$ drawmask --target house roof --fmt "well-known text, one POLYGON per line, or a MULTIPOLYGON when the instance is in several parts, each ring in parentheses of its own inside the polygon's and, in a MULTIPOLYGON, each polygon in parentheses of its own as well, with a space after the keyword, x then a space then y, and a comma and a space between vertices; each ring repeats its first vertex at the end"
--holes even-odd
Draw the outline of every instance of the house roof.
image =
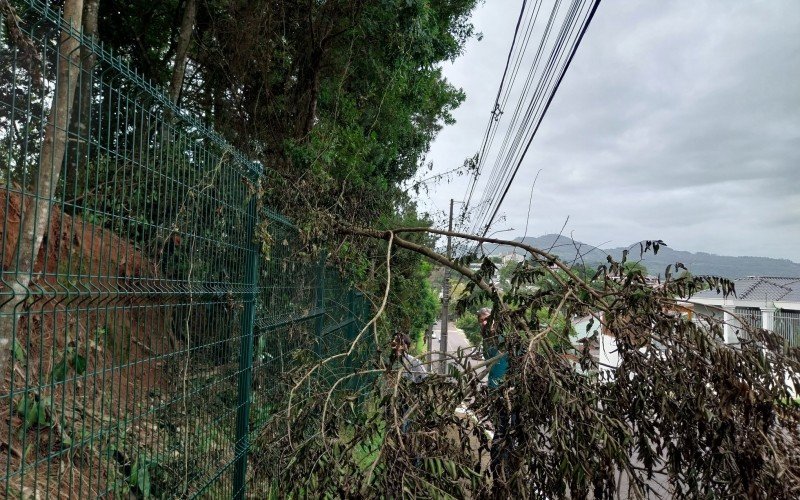
MULTIPOLYGON (((800 302, 800 277, 756 277, 752 276, 734 280, 737 299, 745 301, 773 301, 800 302)), ((693 298, 721 298, 722 294, 713 289, 703 291, 696 294, 693 298)))

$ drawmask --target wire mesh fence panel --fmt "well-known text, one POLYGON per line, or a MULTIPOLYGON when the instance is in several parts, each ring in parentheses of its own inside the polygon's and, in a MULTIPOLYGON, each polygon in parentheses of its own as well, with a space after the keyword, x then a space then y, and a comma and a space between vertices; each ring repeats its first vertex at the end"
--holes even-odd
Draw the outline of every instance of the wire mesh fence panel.
POLYGON ((774 315, 774 332, 781 337, 785 339, 789 347, 800 347, 800 311, 781 310, 777 310, 774 315))
POLYGON ((752 328, 762 328, 762 315, 761 310, 757 308, 737 307, 735 310, 735 314, 738 316, 752 328))
MULTIPOLYGON (((736 307, 734 311, 735 315, 744 323, 751 328, 756 329, 762 328, 762 315, 761 310, 757 308, 741 307, 736 307)), ((736 331, 736 335, 739 341, 749 341, 751 338, 738 320, 733 321, 733 327, 736 331)))
POLYGON ((203 124, 175 107, 164 95, 91 39, 85 37, 57 10, 39 1, 16 1, 20 27, 31 47, 0 40, 0 191, 2 283, 0 306, 0 405, 4 496, 20 498, 169 497, 241 497, 244 493, 249 437, 271 417, 270 408, 292 382, 291 364, 338 349, 364 321, 364 305, 334 271, 303 251, 295 228, 280 215, 258 208, 254 195, 260 169, 203 124))

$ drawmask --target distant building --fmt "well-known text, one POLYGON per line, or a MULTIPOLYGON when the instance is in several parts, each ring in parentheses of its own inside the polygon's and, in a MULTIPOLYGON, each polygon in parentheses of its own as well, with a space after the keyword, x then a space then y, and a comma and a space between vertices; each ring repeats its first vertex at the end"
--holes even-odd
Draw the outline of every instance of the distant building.
POLYGON ((501 261, 504 266, 510 262, 515 262, 519 263, 524 261, 524 256, 520 254, 514 253, 506 254, 500 255, 501 261))
MULTIPOLYGON (((800 347, 800 278, 776 277, 749 277, 735 280, 736 297, 725 298, 714 290, 703 291, 687 299, 689 304, 674 307, 670 312, 700 322, 709 317, 724 321, 724 341, 728 344, 739 344, 743 340, 738 317, 753 327, 769 330, 784 338, 791 346, 800 347)), ((575 334, 571 340, 578 354, 588 344, 589 355, 600 373, 612 376, 620 362, 615 336, 604 325, 602 312, 597 315, 571 319, 575 334)), ((793 395, 797 392, 787 377, 787 383, 793 395)), ((578 371, 577 361, 572 361, 578 371)), ((656 347, 664 348, 656 343, 656 347)))
POLYGON ((579 352, 583 349, 582 344, 588 344, 589 348, 589 354, 593 361, 596 365, 599 372, 613 372, 619 365, 619 356, 617 352, 616 339, 613 335, 604 329, 602 323, 602 314, 598 317, 588 316, 577 318, 572 320, 572 325, 576 335, 571 339, 573 344, 579 352))

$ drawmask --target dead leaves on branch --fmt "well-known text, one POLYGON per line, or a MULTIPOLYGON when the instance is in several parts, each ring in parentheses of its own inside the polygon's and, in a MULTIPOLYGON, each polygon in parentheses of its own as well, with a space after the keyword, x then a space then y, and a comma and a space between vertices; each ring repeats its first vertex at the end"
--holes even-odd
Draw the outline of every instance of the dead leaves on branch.
MULTIPOLYGON (((800 356, 771 332, 741 326, 742 345, 734 346, 723 343, 721 319, 689 315, 683 298, 709 285, 727 295, 735 292, 732 282, 721 278, 666 274, 658 284, 645 279, 641 272, 609 259, 590 279, 583 279, 546 255, 530 254, 511 274, 512 287, 501 295, 497 289, 470 282, 458 308, 466 311, 483 301, 494 303, 492 320, 501 352, 507 353, 509 366, 501 390, 488 390, 479 380, 481 362, 462 353, 453 357, 455 368, 446 376, 430 376, 421 384, 408 383, 391 361, 387 342, 365 367, 382 371, 368 386, 340 393, 320 426, 319 396, 326 386, 322 381, 310 385, 297 420, 293 420, 293 451, 279 457, 265 450, 276 450, 286 435, 262 435, 265 462, 279 472, 276 485, 316 494, 483 497, 503 494, 518 497, 733 497, 796 498, 800 493, 800 409, 793 390, 800 385, 800 356), (603 328, 573 351, 552 341, 553 317, 569 318, 588 315, 603 328), (495 444, 504 465, 502 475, 489 473, 491 433, 504 423, 508 430, 507 437, 495 444), (595 349, 611 346, 619 362, 614 370, 599 365, 595 349)), ((495 265, 481 256, 462 257, 456 264, 467 267, 472 259, 482 259, 474 277, 490 283, 498 271, 495 265)), ((664 242, 644 242, 642 251, 657 250, 664 242)))

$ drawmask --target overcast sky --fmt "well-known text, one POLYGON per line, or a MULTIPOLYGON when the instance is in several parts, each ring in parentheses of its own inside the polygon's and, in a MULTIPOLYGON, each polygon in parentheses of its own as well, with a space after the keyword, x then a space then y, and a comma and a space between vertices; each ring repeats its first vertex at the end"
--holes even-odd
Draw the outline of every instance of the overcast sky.
MULTIPOLYGON (((787 258, 800 263, 800 0, 743 1, 723 0, 655 1, 603 0, 500 211, 506 218, 494 227, 516 229, 505 236, 523 235, 532 181, 538 169, 542 170, 534 190, 528 236, 557 233, 569 218, 564 234, 583 242, 604 247, 626 246, 642 239, 663 239, 674 249, 732 255, 748 255, 787 258)), ((487 0, 474 14, 473 21, 484 40, 471 40, 462 58, 444 67, 445 77, 468 94, 465 103, 454 113, 457 123, 441 131, 428 157, 437 172, 451 169, 476 152, 491 111, 521 0, 487 0)), ((420 196, 420 208, 442 214, 451 198, 463 199, 467 183, 464 177, 433 187, 428 196, 420 196)), ((482 197, 480 183, 474 198, 482 197)))

